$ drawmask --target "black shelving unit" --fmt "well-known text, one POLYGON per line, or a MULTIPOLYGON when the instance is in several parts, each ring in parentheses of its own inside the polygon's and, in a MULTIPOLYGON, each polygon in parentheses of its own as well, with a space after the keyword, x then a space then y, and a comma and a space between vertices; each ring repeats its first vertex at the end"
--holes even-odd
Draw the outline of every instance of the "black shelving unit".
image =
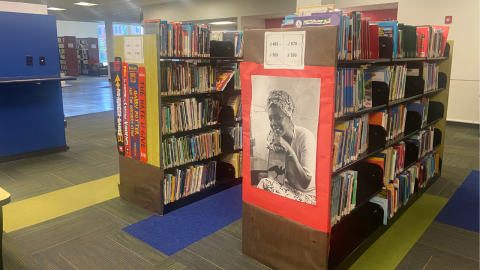
MULTIPOLYGON (((383 172, 379 165, 366 162, 367 159, 390 147, 403 141, 420 131, 429 128, 444 119, 445 99, 441 98, 435 99, 440 92, 447 91, 448 76, 444 73, 439 71, 438 88, 424 93, 424 78, 407 76, 407 80, 405 84, 405 95, 403 99, 392 101, 388 100, 389 87, 385 83, 375 82, 372 87, 373 108, 337 117, 334 121, 341 121, 348 120, 366 113, 384 109, 390 106, 412 102, 426 97, 430 98, 426 123, 417 112, 407 112, 405 131, 394 139, 385 141, 386 131, 381 127, 381 134, 377 132, 371 136, 373 130, 369 129, 369 149, 354 161, 333 172, 332 178, 346 170, 358 170, 357 189, 357 199, 355 208, 332 227, 330 237, 330 246, 328 264, 328 269, 347 269, 384 233, 393 225, 440 176, 442 164, 441 156, 438 162, 439 172, 427 181, 426 187, 418 189, 418 178, 414 191, 406 205, 402 205, 391 219, 388 219, 387 225, 383 225, 383 209, 378 205, 370 202, 370 199, 383 190, 383 179, 373 175, 379 169, 383 172), (365 170, 369 171, 372 175, 368 176, 365 170), (379 139, 383 136, 383 141, 379 139)), ((444 57, 438 58, 412 58, 390 59, 371 59, 348 61, 338 61, 337 65, 354 67, 360 64, 392 64, 406 62, 416 62, 449 60, 450 45, 447 44, 444 57)), ((442 146, 442 129, 439 127, 434 129, 433 149, 419 157, 418 154, 419 148, 413 143, 406 142, 405 166, 403 171, 407 170, 428 154, 442 146)))

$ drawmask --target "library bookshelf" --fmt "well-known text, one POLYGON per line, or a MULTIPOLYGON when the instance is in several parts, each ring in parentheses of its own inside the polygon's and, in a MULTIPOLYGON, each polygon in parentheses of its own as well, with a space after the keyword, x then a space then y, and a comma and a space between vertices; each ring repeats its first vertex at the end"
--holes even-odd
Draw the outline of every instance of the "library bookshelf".
MULTIPOLYGON (((252 104, 249 100, 253 92, 250 78, 255 75, 262 76, 286 76, 298 78, 321 78, 318 142, 323 146, 333 146, 335 121, 347 121, 370 112, 388 108, 400 104, 407 104, 429 97, 429 106, 425 122, 421 114, 414 111, 406 111, 405 126, 403 133, 391 140, 387 140, 387 130, 382 126, 368 123, 368 149, 353 162, 333 170, 332 162, 333 150, 316 146, 316 205, 311 205, 279 196, 274 192, 257 189, 256 175, 257 171, 244 166, 242 236, 242 254, 275 269, 347 269, 385 232, 392 226, 441 175, 446 117, 447 110, 453 47, 453 42, 448 40, 443 57, 430 59, 424 58, 338 60, 338 28, 331 26, 320 27, 290 28, 245 31, 245 55, 241 70, 242 77, 243 123, 245 130, 250 129, 250 123, 247 119, 252 104), (421 75, 406 76, 405 85, 405 95, 400 100, 390 100, 389 95, 389 86, 385 83, 376 81, 372 82, 372 108, 335 118, 335 83, 328 84, 335 80, 337 67, 356 67, 367 64, 385 66, 412 62, 438 63, 438 89, 424 93, 425 82, 421 75), (426 186, 419 188, 419 179, 415 179, 415 188, 407 203, 398 208, 397 212, 384 224, 384 210, 377 204, 370 202, 371 198, 382 192, 384 179, 383 170, 380 165, 367 162, 368 158, 375 156, 387 148, 405 142, 404 171, 413 166, 423 157, 435 152, 438 156, 438 172, 428 180, 426 186), (291 31, 304 31, 305 35, 304 69, 283 71, 268 69, 264 67, 266 31, 286 36, 291 31), (358 171, 356 195, 356 207, 331 227, 331 197, 332 178, 348 170, 358 171), (409 143, 407 139, 418 132, 434 127, 433 148, 419 157, 419 148, 413 143, 409 143)), ((244 164, 250 164, 251 153, 250 144, 247 140, 249 134, 244 132, 244 164)), ((391 46, 390 50, 379 55, 392 55, 391 46)), ((386 38, 381 38, 380 43, 384 42, 386 38)))
MULTIPOLYGON (((222 106, 218 115, 218 123, 196 129, 166 134, 162 134, 162 102, 168 102, 180 99, 215 97, 223 101, 231 95, 240 95, 240 91, 234 88, 234 82, 233 77, 223 91, 202 93, 194 93, 182 95, 167 95, 161 93, 161 86, 165 79, 161 74, 164 63, 188 61, 186 62, 199 61, 215 66, 221 62, 240 62, 241 58, 231 57, 168 57, 160 56, 159 45, 159 35, 153 34, 143 35, 143 49, 144 63, 131 63, 145 68, 146 86, 146 102, 147 150, 148 162, 142 162, 119 154, 119 161, 120 177, 119 190, 121 198, 158 215, 163 215, 170 212, 242 183, 242 177, 235 178, 235 170, 233 166, 219 160, 226 155, 242 151, 232 146, 234 141, 221 135, 221 153, 210 158, 173 167, 164 168, 162 164, 163 140, 168 138, 189 135, 214 128, 218 129, 224 126, 235 124, 241 124, 242 120, 235 120, 226 106, 222 106), (217 161, 216 174, 216 183, 197 192, 168 203, 164 204, 164 175, 172 172, 177 168, 192 165, 212 160, 217 161)), ((126 62, 124 55, 124 37, 130 36, 114 36, 115 56, 122 58, 122 62, 126 62)), ((213 56, 215 52, 211 52, 213 56)))
MULTIPOLYGON (((373 108, 336 118, 336 120, 348 120, 368 112, 399 104, 406 104, 427 97, 431 100, 428 110, 427 122, 423 126, 419 115, 414 112, 407 112, 404 132, 394 140, 385 141, 385 130, 379 126, 369 125, 369 149, 354 162, 332 173, 332 177, 348 169, 358 170, 359 174, 357 194, 357 204, 354 210, 332 227, 330 237, 330 248, 328 260, 328 269, 347 269, 384 233, 428 190, 441 175, 441 168, 444 150, 444 139, 448 101, 453 50, 453 41, 447 41, 444 57, 438 58, 413 58, 356 60, 352 61, 338 61, 338 65, 347 67, 362 64, 377 63, 386 65, 413 62, 430 62, 438 63, 439 69, 438 89, 423 93, 423 78, 412 78, 406 82, 405 95, 403 99, 392 101, 388 101, 388 87, 379 83, 373 83, 373 108), (415 187, 415 193, 411 196, 406 205, 401 206, 391 219, 388 219, 387 225, 383 225, 383 209, 378 205, 369 201, 382 190, 383 184, 381 175, 378 170, 383 171, 380 166, 364 162, 367 158, 372 157, 387 148, 405 140, 414 134, 432 126, 435 127, 433 145, 433 149, 439 156, 439 171, 429 180, 425 188, 418 188, 418 178, 415 187)), ((405 171, 432 151, 427 153, 418 159, 418 149, 415 145, 406 143, 405 171)))

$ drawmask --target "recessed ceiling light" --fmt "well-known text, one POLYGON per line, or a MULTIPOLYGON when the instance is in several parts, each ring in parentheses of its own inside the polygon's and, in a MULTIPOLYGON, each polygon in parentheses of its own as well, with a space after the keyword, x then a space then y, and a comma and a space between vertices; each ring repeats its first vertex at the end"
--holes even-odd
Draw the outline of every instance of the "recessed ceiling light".
POLYGON ((94 3, 82 2, 78 2, 73 4, 76 4, 74 5, 87 6, 93 6, 98 5, 94 3))
POLYGON ((51 10, 58 11, 65 10, 67 9, 54 7, 49 7, 46 9, 51 10))
POLYGON ((219 22, 212 22, 209 24, 216 25, 221 25, 232 24, 236 24, 236 22, 228 21, 221 21, 219 22))

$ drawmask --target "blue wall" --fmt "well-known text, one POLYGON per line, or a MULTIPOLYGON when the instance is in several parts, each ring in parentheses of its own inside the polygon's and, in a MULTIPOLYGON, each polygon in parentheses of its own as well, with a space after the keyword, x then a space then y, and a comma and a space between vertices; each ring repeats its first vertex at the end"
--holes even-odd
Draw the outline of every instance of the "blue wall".
POLYGON ((60 77, 60 71, 58 45, 56 23, 56 17, 52 15, 45 15, 5 12, 0 12, 0 50, 2 53, 0 60, 0 80, 8 80, 14 77, 31 78, 53 78, 60 77), (33 66, 26 66, 26 55, 33 56, 33 66), (39 66, 39 56, 45 56, 45 66, 39 66))
POLYGON ((0 83, 0 157, 5 156, 66 145, 63 108, 62 95, 60 81, 46 81, 39 84, 33 83, 0 83))

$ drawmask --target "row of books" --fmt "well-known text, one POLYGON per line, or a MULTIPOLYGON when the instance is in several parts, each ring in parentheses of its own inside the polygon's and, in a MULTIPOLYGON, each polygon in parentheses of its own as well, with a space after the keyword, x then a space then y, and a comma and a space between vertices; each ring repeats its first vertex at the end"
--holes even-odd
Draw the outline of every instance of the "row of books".
POLYGON ((240 121, 242 118, 242 112, 241 95, 230 95, 226 101, 226 102, 223 107, 227 107, 228 106, 233 112, 233 121, 240 121))
POLYGON ((225 155, 219 160, 222 162, 227 163, 233 166, 234 170, 234 177, 236 178, 243 177, 243 169, 242 171, 243 165, 243 152, 238 152, 240 153, 234 153, 226 155, 225 155))
POLYGON ((379 59, 379 36, 391 37, 393 45, 392 58, 406 58, 427 57, 431 58, 443 56, 448 35, 449 30, 449 26, 416 26, 406 25, 397 21, 369 21, 363 17, 361 12, 352 11, 348 14, 341 11, 334 12, 313 13, 308 16, 299 17, 295 16, 286 16, 281 28, 333 25, 339 25, 339 51, 338 60, 345 60, 368 59, 379 59))
POLYGON ((231 126, 222 126, 222 131, 225 141, 225 136, 230 136, 233 141, 233 150, 243 149, 243 126, 239 125, 241 124, 239 123, 236 124, 231 126))
POLYGON ((163 188, 164 194, 164 203, 165 205, 200 191, 213 185, 216 183, 216 177, 217 161, 208 161, 206 162, 197 164, 194 166, 188 166, 187 168, 175 169, 175 172, 171 174, 167 172, 164 176, 163 188))
POLYGON ((389 87, 389 100, 391 101, 400 99, 404 98, 405 94, 405 85, 407 73, 407 65, 406 64, 402 65, 380 66, 370 66, 368 72, 372 74, 372 80, 386 83, 389 87))
POLYGON ((230 41, 233 43, 234 47, 234 56, 237 57, 243 57, 243 49, 244 43, 243 39, 244 33, 241 29, 237 31, 212 31, 210 40, 213 41, 230 41))
POLYGON ((337 121, 334 128, 333 167, 334 172, 347 165, 357 160, 358 156, 363 153, 368 149, 368 134, 369 114, 365 114, 348 121, 337 121))
POLYGON ((387 225, 387 220, 393 217, 394 215, 402 205, 406 205, 411 196, 415 193, 415 188, 425 188, 429 180, 433 178, 434 174, 438 171, 438 163, 439 155, 433 152, 424 157, 405 171, 400 174, 387 184, 384 187, 381 192, 369 201, 380 205, 384 210, 384 224, 387 225))
POLYGON ((238 69, 238 67, 232 67, 230 64, 222 66, 217 69, 209 63, 208 64, 193 62, 173 62, 167 61, 169 62, 162 62, 160 70, 161 81, 162 83, 160 87, 161 91, 161 95, 165 96, 182 95, 194 93, 201 93, 223 91, 238 69))
POLYGON ((439 88, 438 83, 438 75, 439 71, 438 64, 434 63, 433 64, 427 63, 423 63, 423 78, 425 82, 424 89, 424 93, 430 92, 431 91, 436 90, 439 88))
POLYGON ((383 178, 383 183, 386 184, 390 183, 390 180, 392 180, 400 173, 402 173, 405 167, 404 161, 405 157, 405 153, 406 149, 405 143, 403 141, 395 145, 386 149, 379 153, 375 157, 371 157, 365 160, 367 162, 379 165, 382 169, 384 173, 383 178))
POLYGON ((400 135, 404 133, 406 124, 407 114, 408 111, 413 111, 417 112, 420 116, 422 120, 422 126, 427 124, 429 101, 429 97, 422 97, 421 99, 410 102, 406 104, 400 104, 392 106, 387 109, 378 110, 370 113, 370 124, 379 125, 383 127, 387 131, 387 135, 386 139, 390 140, 398 138, 400 135))
POLYGON ((420 158, 430 151, 432 151, 434 146, 433 144, 434 140, 434 132, 435 128, 431 125, 428 129, 420 131, 407 139, 406 142, 414 143, 418 148, 418 158, 420 158))
POLYGON ((331 212, 331 225, 332 227, 341 220, 341 218, 347 215, 355 208, 356 204, 357 179, 358 175, 357 171, 350 170, 346 170, 332 178, 331 195, 331 200, 330 204, 331 212))
POLYGON ((212 129, 207 132, 199 132, 189 135, 178 137, 173 136, 164 140, 162 143, 162 164, 164 169, 171 168, 193 162, 199 161, 217 156, 221 153, 221 133, 220 129, 212 129))
POLYGON ((220 100, 213 98, 204 98, 202 99, 191 98, 187 99, 179 99, 166 101, 161 103, 162 119, 162 134, 168 134, 185 131, 197 129, 208 126, 217 124, 220 104, 220 100))
POLYGON ((361 66, 358 68, 337 68, 336 85, 335 113, 335 117, 339 117, 345 115, 363 110, 363 109, 372 107, 372 73, 367 71, 366 66, 361 66))
POLYGON ((210 40, 211 30, 210 25, 201 23, 170 22, 158 20, 145 20, 144 34, 159 34, 159 42, 160 56, 169 57, 210 57, 210 40))

